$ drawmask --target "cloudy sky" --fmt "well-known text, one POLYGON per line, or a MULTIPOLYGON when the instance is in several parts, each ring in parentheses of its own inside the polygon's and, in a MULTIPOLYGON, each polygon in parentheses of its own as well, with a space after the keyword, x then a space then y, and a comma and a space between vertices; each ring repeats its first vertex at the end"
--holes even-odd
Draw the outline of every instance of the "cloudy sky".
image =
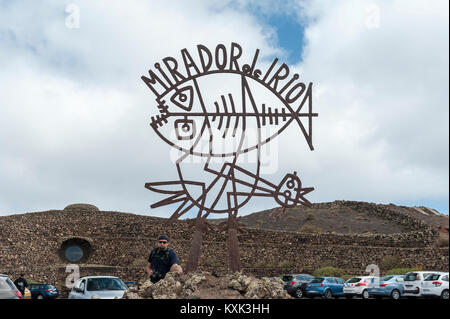
MULTIPOLYGON (((324 202, 342 199, 412 206, 428 206, 448 215, 449 199, 449 21, 447 0, 407 0, 377 1, 371 0, 263 1, 249 0, 223 1, 97 1, 0 1, 0 215, 4 215, 62 208, 73 203, 91 203, 102 209, 168 217, 176 207, 150 209, 149 205, 163 198, 143 188, 146 182, 174 179, 176 174, 168 146, 160 140, 149 126, 150 116, 157 113, 154 98, 140 77, 164 57, 173 56, 180 60, 180 50, 184 48, 194 51, 198 43, 213 48, 219 43, 239 42, 248 57, 260 48, 262 65, 269 65, 275 56, 285 62, 307 82, 313 82, 313 109, 320 114, 313 122, 314 151, 310 151, 298 128, 291 128, 277 139, 277 169, 264 177, 272 181, 280 180, 287 172, 298 171, 305 186, 312 186, 316 189, 306 197, 313 202, 324 202)), ((242 214, 277 206, 273 200, 264 201, 252 200, 243 210, 242 214)))

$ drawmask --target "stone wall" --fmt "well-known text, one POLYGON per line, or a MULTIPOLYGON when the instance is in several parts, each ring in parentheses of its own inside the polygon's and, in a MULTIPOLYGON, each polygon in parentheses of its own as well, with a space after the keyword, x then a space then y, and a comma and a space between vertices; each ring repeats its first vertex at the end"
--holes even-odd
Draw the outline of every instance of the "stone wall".
MULTIPOLYGON (((125 281, 138 279, 145 276, 145 267, 149 252, 153 247, 158 236, 166 232, 171 238, 171 247, 177 252, 182 266, 186 265, 193 232, 193 223, 189 221, 178 221, 169 227, 165 226, 166 219, 124 213, 99 211, 95 206, 72 205, 61 211, 58 210, 0 217, 0 273, 8 273, 14 280, 22 271, 28 280, 53 283, 66 296, 68 291, 64 287, 67 279, 66 267, 69 263, 61 252, 61 246, 67 239, 78 238, 86 240, 90 245, 89 258, 80 265, 80 275, 117 275, 125 281)), ((412 231, 387 235, 324 233, 326 234, 305 234, 242 228, 239 234, 241 259, 245 273, 257 276, 273 276, 285 273, 313 270, 325 266, 343 267, 350 274, 363 274, 368 264, 381 264, 386 257, 393 256, 398 259, 403 267, 420 267, 426 269, 449 271, 449 249, 433 247, 437 235, 436 231, 422 222, 389 209, 389 206, 355 202, 334 202, 318 205, 348 205, 354 209, 369 209, 374 213, 392 222, 400 223, 412 231)), ((227 272, 228 264, 227 232, 216 228, 206 235, 203 244, 199 270, 227 272)))
MULTIPOLYGON (((276 276, 287 273, 307 272, 325 266, 333 266, 345 269, 348 274, 363 275, 367 265, 372 264, 380 265, 387 256, 395 256, 400 260, 403 267, 418 267, 424 269, 449 271, 449 250, 445 248, 404 248, 382 247, 336 246, 306 245, 299 247, 288 246, 284 248, 274 244, 264 245, 241 245, 241 259, 244 267, 243 272, 257 277, 270 276, 276 276), (290 267, 282 267, 283 263, 290 267)), ((67 295, 68 291, 65 287, 66 280, 72 270, 65 268, 69 265, 60 261, 55 265, 42 265, 36 264, 24 267, 10 268, 6 269, 2 267, 0 272, 6 272, 13 278, 17 278, 21 270, 25 272, 26 278, 34 281, 54 283, 58 289, 67 295)), ((145 277, 145 259, 148 255, 136 250, 131 252, 139 256, 144 263, 132 263, 137 261, 125 256, 131 263, 127 266, 114 265, 108 266, 79 264, 80 276, 97 275, 117 275, 125 281, 137 280, 145 277)), ((199 270, 222 273, 227 273, 228 257, 226 247, 220 243, 207 243, 203 247, 199 270)), ((173 247, 178 253, 182 267, 186 264, 189 245, 178 244, 173 247)))

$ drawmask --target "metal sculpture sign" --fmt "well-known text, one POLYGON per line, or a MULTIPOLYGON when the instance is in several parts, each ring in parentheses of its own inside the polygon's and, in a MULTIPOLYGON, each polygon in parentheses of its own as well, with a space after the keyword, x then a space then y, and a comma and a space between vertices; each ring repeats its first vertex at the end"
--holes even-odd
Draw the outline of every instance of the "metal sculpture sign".
MULTIPOLYGON (((181 50, 182 64, 172 57, 167 57, 148 71, 148 76, 141 77, 156 97, 159 114, 153 117, 150 124, 155 133, 178 153, 174 161, 178 176, 176 180, 145 183, 145 187, 154 192, 165 194, 166 198, 152 205, 152 208, 179 203, 168 222, 172 222, 193 209, 197 214, 196 225, 187 266, 187 272, 197 270, 203 236, 209 227, 205 219, 211 214, 228 214, 228 240, 230 267, 232 271, 241 271, 238 241, 237 212, 254 197, 271 197, 285 209, 300 205, 312 205, 304 196, 315 189, 311 187, 304 187, 297 172, 288 173, 277 185, 261 177, 261 165, 264 154, 263 149, 291 124, 297 125, 312 151, 312 119, 319 115, 312 112, 312 83, 302 83, 298 74, 291 74, 287 64, 278 65, 277 57, 264 71, 257 67, 260 49, 256 50, 250 63, 242 63, 242 46, 232 42, 230 49, 220 43, 213 51, 202 45, 198 45, 194 56, 186 49, 181 50), (193 158, 197 158, 197 165, 192 165, 193 158)), ((297 141, 289 146, 297 147, 297 141)), ((275 155, 272 149, 268 155, 275 155)))

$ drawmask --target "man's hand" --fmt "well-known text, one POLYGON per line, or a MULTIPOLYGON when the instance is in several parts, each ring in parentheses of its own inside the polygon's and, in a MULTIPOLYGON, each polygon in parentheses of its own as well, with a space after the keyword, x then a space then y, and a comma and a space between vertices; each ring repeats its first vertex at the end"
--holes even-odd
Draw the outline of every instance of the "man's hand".
POLYGON ((170 273, 171 272, 182 274, 183 272, 181 266, 180 266, 177 264, 173 264, 170 269, 170 273))

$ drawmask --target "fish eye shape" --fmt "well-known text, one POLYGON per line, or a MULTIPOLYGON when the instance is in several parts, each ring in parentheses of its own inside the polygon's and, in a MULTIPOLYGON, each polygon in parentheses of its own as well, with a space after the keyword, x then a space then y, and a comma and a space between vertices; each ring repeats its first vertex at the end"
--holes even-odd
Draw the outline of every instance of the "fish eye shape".
POLYGON ((187 86, 181 89, 177 89, 171 97, 170 100, 173 103, 177 106, 186 111, 190 111, 192 109, 193 101, 193 87, 191 86, 187 86))
POLYGON ((295 184, 294 180, 292 179, 290 180, 286 183, 286 186, 290 189, 294 188, 295 184))
POLYGON ((196 128, 195 123, 193 120, 183 119, 177 119, 174 123, 176 135, 178 140, 190 140, 194 138, 196 132, 196 128))

